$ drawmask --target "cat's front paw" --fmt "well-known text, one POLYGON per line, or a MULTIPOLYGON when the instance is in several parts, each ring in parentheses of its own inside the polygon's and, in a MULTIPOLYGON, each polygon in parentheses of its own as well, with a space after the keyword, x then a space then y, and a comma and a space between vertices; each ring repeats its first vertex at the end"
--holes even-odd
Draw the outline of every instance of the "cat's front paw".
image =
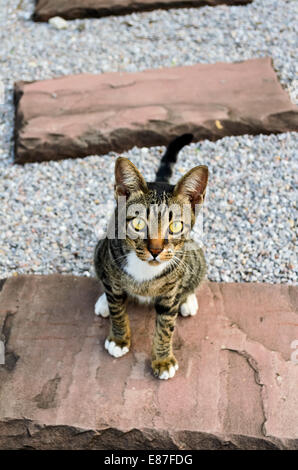
POLYGON ((173 377, 178 369, 178 364, 174 356, 170 356, 170 357, 163 359, 157 359, 153 361, 152 362, 152 367, 154 375, 160 379, 166 380, 173 377))
POLYGON ((108 302, 107 301, 106 295, 104 292, 98 299, 95 305, 95 314, 99 316, 99 315, 103 317, 108 317, 110 313, 109 310, 108 302))
POLYGON ((185 303, 181 304, 180 308, 180 312, 182 316, 186 317, 187 316, 195 316, 198 310, 198 302, 195 293, 193 293, 189 295, 188 296, 185 303))
POLYGON ((129 352, 129 344, 124 342, 125 341, 119 342, 115 339, 107 338, 105 342, 105 348, 111 356, 115 357, 116 358, 122 357, 124 355, 129 352))

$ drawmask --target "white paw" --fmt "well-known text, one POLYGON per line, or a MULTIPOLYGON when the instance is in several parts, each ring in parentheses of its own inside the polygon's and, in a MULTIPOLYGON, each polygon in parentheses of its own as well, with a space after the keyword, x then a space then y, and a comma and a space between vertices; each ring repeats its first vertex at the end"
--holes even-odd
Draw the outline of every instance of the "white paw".
POLYGON ((108 317, 110 313, 109 312, 108 302, 107 301, 106 295, 104 292, 98 299, 95 305, 95 314, 104 317, 108 317))
POLYGON ((175 375, 176 370, 178 370, 178 364, 174 365, 176 366, 171 366, 169 370, 170 371, 164 371, 159 377, 159 379, 167 380, 175 375))
POLYGON ((105 348, 109 353, 111 355, 114 357, 118 358, 124 355, 129 352, 129 348, 126 346, 122 348, 121 347, 116 345, 114 341, 110 341, 107 339, 106 338, 105 344, 105 348))
POLYGON ((185 317, 188 316, 192 316, 196 315, 198 308, 198 304, 197 299, 195 294, 193 293, 188 296, 185 303, 182 304, 180 310, 181 315, 185 317))

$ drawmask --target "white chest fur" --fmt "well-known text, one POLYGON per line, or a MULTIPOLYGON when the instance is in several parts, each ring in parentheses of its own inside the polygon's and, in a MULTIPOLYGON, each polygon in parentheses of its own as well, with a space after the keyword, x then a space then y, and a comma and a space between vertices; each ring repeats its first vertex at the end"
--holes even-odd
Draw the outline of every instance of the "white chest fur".
POLYGON ((152 266, 145 262, 139 259, 134 251, 131 251, 127 257, 127 263, 124 268, 125 272, 132 276, 135 281, 140 282, 148 281, 153 279, 162 273, 171 261, 165 261, 156 266, 152 266))

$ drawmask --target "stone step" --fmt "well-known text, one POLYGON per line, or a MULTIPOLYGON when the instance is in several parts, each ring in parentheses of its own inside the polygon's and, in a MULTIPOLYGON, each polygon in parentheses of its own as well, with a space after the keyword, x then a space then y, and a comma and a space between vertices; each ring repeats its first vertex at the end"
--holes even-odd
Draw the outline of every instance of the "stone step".
POLYGON ((15 162, 20 163, 82 157, 94 154, 105 154, 111 151, 122 152, 135 146, 144 147, 168 144, 174 137, 185 132, 193 132, 195 141, 206 139, 214 140, 230 135, 255 134, 298 130, 298 108, 292 104, 288 96, 279 83, 270 58, 262 58, 236 63, 199 64, 192 66, 158 69, 135 73, 107 73, 96 75, 85 74, 29 83, 17 82, 15 89, 16 112, 15 131, 15 162))
POLYGON ((101 17, 113 15, 121 15, 141 11, 150 11, 156 9, 184 8, 189 7, 214 6, 222 4, 231 5, 245 5, 251 3, 253 0, 145 0, 141 1, 127 0, 72 0, 71 2, 68 0, 36 0, 36 4, 33 19, 36 21, 47 21, 52 17, 59 16, 67 19, 71 19, 93 17, 101 17))
POLYGON ((104 341, 109 329, 109 319, 94 317, 94 304, 101 291, 97 281, 91 278, 52 275, 48 276, 24 276, 12 277, 2 284, 0 296, 0 331, 5 342, 6 356, 5 364, 0 366, 0 448, 72 449, 251 449, 298 448, 298 365, 298 350, 293 349, 298 342, 297 307, 298 287, 284 285, 205 283, 198 292, 199 312, 195 317, 187 318, 179 317, 174 337, 174 351, 180 366, 176 376, 167 382, 153 378, 150 367, 150 355, 155 313, 151 308, 129 306, 133 341, 132 350, 121 359, 113 359, 104 349, 104 341))

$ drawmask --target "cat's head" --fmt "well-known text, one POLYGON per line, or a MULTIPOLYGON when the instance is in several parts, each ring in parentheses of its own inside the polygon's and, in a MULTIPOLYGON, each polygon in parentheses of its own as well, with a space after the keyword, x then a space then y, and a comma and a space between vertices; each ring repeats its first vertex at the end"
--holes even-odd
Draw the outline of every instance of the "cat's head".
POLYGON ((139 259, 152 265, 156 265, 171 260, 181 251, 190 231, 194 224, 196 216, 204 200, 208 178, 208 167, 201 165, 189 170, 175 185, 161 182, 147 183, 139 171, 127 158, 119 157, 116 162, 115 169, 115 197, 117 201, 118 226, 121 222, 122 226, 117 228, 125 228, 125 236, 123 241, 129 250, 134 250, 139 259))

